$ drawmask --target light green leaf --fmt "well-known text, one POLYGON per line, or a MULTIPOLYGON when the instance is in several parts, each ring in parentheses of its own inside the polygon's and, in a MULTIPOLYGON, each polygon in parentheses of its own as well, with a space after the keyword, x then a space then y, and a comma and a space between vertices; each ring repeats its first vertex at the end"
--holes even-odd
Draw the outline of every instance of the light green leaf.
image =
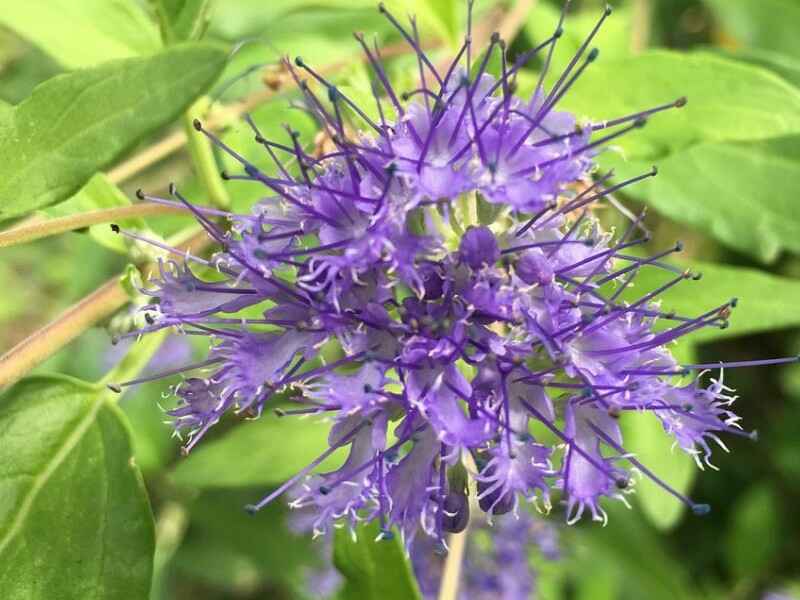
POLYGON ((339 600, 359 600, 368 599, 395 600, 421 600, 421 596, 409 564, 398 537, 376 541, 379 530, 377 522, 357 529, 357 539, 353 539, 350 530, 344 529, 335 529, 334 546, 334 564, 346 580, 339 594, 339 600))
MULTIPOLYGON (((680 223, 686 224, 705 232, 729 247, 767 262, 775 261, 782 249, 800 254, 800 200, 796 193, 796 182, 800 177, 800 135, 752 143, 701 144, 659 162, 659 175, 633 189, 661 213, 680 223)), ((631 164, 625 167, 635 169, 631 164)))
POLYGON ((564 97, 560 106, 597 122, 622 116, 673 101, 686 95, 689 101, 685 107, 652 117, 646 126, 614 141, 629 158, 649 160, 698 143, 765 139, 800 133, 800 91, 776 75, 764 69, 710 54, 690 54, 662 50, 647 52, 632 58, 604 61, 602 54, 596 63, 590 65, 575 85, 564 97))
POLYGON ((795 0, 704 0, 712 9, 716 18, 721 22, 726 34, 731 35, 740 43, 747 46, 776 51, 792 56, 800 55, 800 41, 792 24, 800 23, 800 4, 795 0))
POLYGON ((723 546, 729 568, 740 577, 753 577, 765 572, 770 562, 776 559, 779 550, 780 538, 775 535, 767 535, 763 533, 780 531, 783 524, 779 501, 770 485, 763 483, 749 489, 747 493, 739 499, 733 508, 731 521, 727 531, 727 540, 723 546))
POLYGON ((207 29, 209 22, 210 0, 151 0, 159 19, 163 37, 167 43, 189 40, 197 40, 201 38, 207 29))
POLYGON ((27 0, 23 2, 7 2, 0 13, 0 21, 34 43, 67 68, 75 68, 92 66, 104 61, 146 54, 156 51, 161 46, 157 29, 135 0, 27 0))
MULTIPOLYGON (((551 66, 547 80, 551 85, 558 78, 601 17, 602 11, 599 4, 591 4, 588 9, 575 13, 569 12, 566 18, 562 37, 558 41, 551 62, 551 66)), ((607 18, 590 46, 600 48, 602 60, 611 60, 629 57, 631 53, 631 27, 632 13, 630 7, 615 7, 612 14, 607 18)), ((534 9, 525 23, 525 28, 534 45, 538 45, 553 35, 560 17, 561 8, 541 1, 534 9)))
MULTIPOLYGON (((276 485, 282 483, 304 468, 328 448, 327 437, 330 423, 315 418, 278 417, 268 412, 258 419, 239 423, 229 432, 219 439, 198 444, 188 457, 179 462, 172 475, 176 484, 201 488, 250 486, 255 485, 276 485)), ((328 470, 337 466, 340 461, 340 451, 324 462, 318 470, 328 470)))
POLYGON ((748 49, 729 54, 731 58, 766 68, 774 72, 796 87, 800 87, 800 61, 796 57, 783 55, 778 53, 760 49, 748 49))
POLYGON ((141 138, 171 121, 188 105, 211 85, 225 64, 226 52, 219 46, 195 43, 179 45, 150 57, 116 61, 95 68, 58 76, 40 85, 28 99, 16 106, 9 126, 0 140, 0 218, 8 218, 57 202, 70 196, 96 172, 108 165, 141 138))
MULTIPOLYGON (((754 269, 695 261, 688 263, 674 260, 670 263, 680 268, 689 268, 704 275, 700 281, 687 280, 678 284, 661 295, 663 311, 673 311, 682 316, 697 316, 736 297, 738 301, 730 319, 730 326, 726 329, 706 328, 688 335, 686 339, 693 344, 709 341, 792 327, 800 326, 800 313, 797 309, 797 300, 800 296, 800 280, 776 276, 754 269)), ((622 298, 633 302, 648 290, 653 290, 675 275, 652 267, 648 267, 641 270, 635 281, 635 287, 622 293, 622 298)), ((660 327, 667 326, 668 322, 661 320, 660 327)), ((766 358, 760 355, 752 358, 766 358)))
MULTIPOLYGON (((674 439, 665 432, 661 423, 655 415, 650 413, 633 413, 624 415, 621 420, 624 436, 626 450, 630 451, 662 480, 681 493, 686 493, 698 470, 691 457, 678 448, 673 448, 674 439)), ((685 505, 645 476, 637 482, 635 498, 649 521, 659 529, 668 529, 675 525, 685 511, 685 505)))
POLYGON ((139 471, 133 462, 128 428, 119 410, 112 404, 103 400, 96 387, 63 377, 36 377, 21 382, 0 398, 0 587, 5 598, 35 600, 101 598, 105 600, 146 600, 149 591, 154 547, 153 524, 147 497, 139 471))

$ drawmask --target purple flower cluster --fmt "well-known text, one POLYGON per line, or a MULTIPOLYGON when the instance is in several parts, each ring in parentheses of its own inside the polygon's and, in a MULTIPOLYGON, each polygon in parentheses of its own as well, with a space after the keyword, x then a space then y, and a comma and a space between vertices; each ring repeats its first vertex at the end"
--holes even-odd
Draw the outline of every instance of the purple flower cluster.
POLYGON ((618 418, 627 411, 652 412, 679 447, 704 463, 719 432, 743 434, 729 406, 735 399, 720 378, 707 385, 691 373, 713 365, 677 365, 666 346, 703 327, 726 327, 735 299, 695 317, 663 312, 657 301, 662 292, 694 276, 661 261, 680 246, 648 258, 628 249, 648 241, 639 217, 615 237, 601 229, 591 210, 618 189, 655 174, 655 170, 609 186, 613 173, 598 173, 593 159, 609 140, 640 127, 651 114, 685 104, 685 98, 618 119, 583 124, 555 106, 599 54, 588 47, 609 10, 548 92, 543 80, 563 24, 541 45, 509 62, 504 42, 495 34, 481 59, 473 62, 470 35, 449 67, 439 69, 421 49, 415 22, 408 30, 380 7, 418 56, 420 88, 400 95, 391 87, 378 52, 357 35, 374 74, 375 119, 299 58, 287 65, 303 94, 306 107, 334 146, 329 152, 309 154, 293 132, 288 143, 266 140, 251 119, 254 136, 275 163, 274 173, 261 170, 197 123, 196 128, 241 165, 242 173, 224 176, 264 186, 267 196, 246 215, 193 206, 173 187, 173 199, 140 196, 190 210, 221 248, 210 260, 187 254, 183 263, 166 262, 145 292, 158 300, 145 308, 148 326, 132 335, 167 327, 211 338, 208 360, 181 369, 191 375, 173 390, 180 404, 170 412, 179 431, 188 433, 187 451, 228 412, 257 416, 272 406, 282 415, 324 415, 332 421, 328 451, 250 509, 254 511, 289 490, 293 506, 311 509, 317 534, 337 525, 379 520, 386 537, 397 527, 409 545, 420 529, 436 539, 465 528, 473 489, 481 510, 493 516, 516 510, 521 500, 548 509, 557 489, 571 523, 586 513, 605 521, 601 498, 625 498, 636 472, 652 478, 700 515, 709 510, 668 487, 625 450, 618 418), (663 270, 670 280, 632 301, 621 300, 643 268, 663 270), (519 70, 538 53, 545 68, 529 99, 515 96, 519 70), (342 466, 333 472, 317 473, 317 465, 340 448, 347 453, 342 466), (491 57, 499 59, 499 75, 486 73, 491 57))
MULTIPOLYGON (((463 565, 457 598, 461 600, 526 600, 536 597, 536 574, 531 565, 531 549, 536 548, 541 557, 550 561, 559 559, 558 537, 556 528, 543 520, 534 518, 526 511, 521 511, 518 518, 498 520, 491 528, 486 521, 474 524, 464 550, 463 565)), ((432 600, 438 597, 445 560, 437 541, 425 535, 415 540, 410 552, 413 569, 423 597, 432 600)))

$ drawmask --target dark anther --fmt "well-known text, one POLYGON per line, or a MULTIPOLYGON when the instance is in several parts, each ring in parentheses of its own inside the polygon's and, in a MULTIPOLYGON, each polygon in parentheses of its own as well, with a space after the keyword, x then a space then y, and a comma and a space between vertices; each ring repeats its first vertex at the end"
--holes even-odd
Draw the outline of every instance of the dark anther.
POLYGON ((390 530, 384 528, 380 530, 381 541, 390 541, 394 539, 394 533, 390 530))
POLYGON ((334 103, 338 101, 340 96, 337 86, 331 85, 328 88, 328 97, 330 102, 334 103))
POLYGON ((244 506, 244 511, 251 515, 255 515, 258 511, 258 510, 257 506, 250 504, 244 506))
POLYGON ((407 92, 402 92, 401 95, 401 100, 406 101, 408 101, 410 97, 410 94, 407 92))
POLYGON ((227 180, 226 181, 230 179, 230 175, 227 173, 228 172, 224 170, 220 172, 220 176, 223 180, 227 180))
POLYGON ((490 39, 492 43, 497 44, 500 40, 500 33, 498 32, 493 32, 490 39))
POLYGON ((735 297, 731 299, 729 303, 731 307, 731 308, 735 308, 738 304, 738 299, 739 298, 735 297))
POLYGON ((693 412, 694 408, 693 404, 687 403, 682 406, 684 412, 689 413, 693 412))
POLYGON ((329 494, 330 492, 330 488, 324 485, 319 486, 319 490, 320 494, 325 495, 329 494))
POLYGON ((623 490, 628 488, 630 484, 630 479, 626 477, 619 477, 615 480, 615 484, 617 488, 623 490))
POLYGON ((684 249, 684 245, 682 241, 677 241, 674 247, 676 252, 680 252, 684 249))
POLYGON ((387 11, 384 3, 383 2, 379 2, 381 3, 378 3, 378 10, 382 13, 386 13, 387 11))
POLYGON ((155 319, 153 317, 151 313, 150 313, 145 312, 144 315, 145 320, 149 325, 153 325, 155 323, 155 319))
POLYGON ((285 410, 280 408, 276 408, 275 407, 274 412, 277 417, 284 417, 286 414, 285 410))
POLYGON ((193 120, 193 127, 198 131, 202 131, 202 124, 200 120, 196 118, 194 119, 193 120))
POLYGON ((645 126, 647 122, 647 119, 643 117, 639 117, 634 123, 634 127, 639 128, 641 128, 645 126))
POLYGON ((305 64, 301 56, 296 56, 294 60, 295 65, 302 68, 306 65, 305 64))
POLYGON ((177 190, 176 184, 174 183, 170 183, 168 189, 169 194, 171 195, 175 195, 177 190))
POLYGON ((372 386, 369 384, 364 384, 363 389, 364 393, 371 393, 374 391, 372 386))
POLYGON ((398 167, 396 163, 393 162, 391 163, 385 167, 385 171, 387 175, 391 177, 394 176, 397 171, 398 167))
POLYGON ((120 341, 119 337, 116 336, 112 336, 110 342, 112 346, 116 346, 119 342, 120 341))
POLYGON ((587 62, 592 62, 594 61, 598 58, 599 54, 599 48, 592 48, 587 56, 587 62))
POLYGON ((110 383, 111 384, 107 384, 107 388, 111 391, 117 394, 121 393, 122 390, 120 386, 116 384, 110 383))
POLYGON ((703 272, 699 272, 691 276, 692 280, 697 281, 701 280, 703 276, 703 272))
POLYGON ((262 144, 266 141, 264 137, 259 134, 258 134, 254 136, 254 139, 257 143, 262 144))
POLYGON ((674 103, 675 108, 679 108, 683 107, 687 104, 688 100, 686 96, 685 96, 678 98, 674 103))
POLYGON ((621 410, 616 406, 611 405, 613 406, 609 406, 607 410, 608 416, 614 419, 618 419, 619 418, 621 414, 621 410))
POLYGON ((650 174, 652 176, 656 176, 658 173, 658 167, 654 165, 651 169, 650 174))
POLYGON ((144 200, 145 198, 145 196, 143 191, 140 187, 139 189, 137 189, 135 193, 136 197, 140 200, 144 200))
POLYGON ((613 11, 613 7, 611 5, 607 4, 605 8, 604 14, 607 16, 611 15, 613 11))
POLYGON ((698 516, 704 516, 710 513, 711 509, 710 505, 706 504, 695 504, 690 508, 694 514, 698 516))
POLYGON ((120 228, 118 224, 113 223, 109 225, 111 229, 114 233, 120 233, 120 228))
POLYGON ((558 39, 558 38, 562 37, 564 32, 563 27, 558 27, 554 33, 553 36, 554 39, 558 39))

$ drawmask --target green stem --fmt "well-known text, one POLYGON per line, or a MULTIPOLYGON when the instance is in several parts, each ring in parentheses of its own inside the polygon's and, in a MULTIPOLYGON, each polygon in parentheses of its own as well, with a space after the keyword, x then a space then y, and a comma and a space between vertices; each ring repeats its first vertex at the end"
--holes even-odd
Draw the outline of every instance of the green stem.
POLYGON ((220 176, 219 171, 210 141, 203 134, 196 131, 193 124, 194 119, 203 117, 207 111, 208 103, 207 98, 202 98, 187 110, 182 119, 187 138, 189 152, 196 172, 207 192, 210 203, 222 209, 228 209, 230 205, 230 199, 220 176))

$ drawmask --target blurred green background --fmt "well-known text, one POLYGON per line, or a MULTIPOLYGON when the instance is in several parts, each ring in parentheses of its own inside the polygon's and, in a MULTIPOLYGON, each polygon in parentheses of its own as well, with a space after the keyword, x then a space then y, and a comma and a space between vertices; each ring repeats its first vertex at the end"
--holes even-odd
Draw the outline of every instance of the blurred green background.
MULTIPOLYGON (((597 39, 602 59, 565 98, 563 105, 600 120, 688 95, 688 108, 658 116, 655 125, 600 159, 623 174, 658 164, 661 172, 654 182, 629 188, 618 199, 633 210, 648 203, 647 225, 654 233, 652 249, 665 248, 679 238, 687 245, 681 259, 703 264, 704 280, 664 300, 667 306, 697 313, 734 295, 742 300, 728 331, 676 348, 680 357, 696 356, 703 362, 800 354, 800 16, 800 0, 618 0, 613 15, 597 39)), ((747 429, 758 429, 759 441, 726 437, 730 454, 717 449, 713 462, 720 470, 700 474, 685 456, 673 453, 650 422, 626 423, 634 447, 650 467, 713 508, 703 519, 685 514, 674 500, 643 482, 630 511, 611 504, 608 528, 587 522, 561 531, 563 560, 539 564, 541 599, 752 599, 774 590, 800 589, 800 372, 799 366, 726 371, 725 379, 741 396, 735 407, 747 429)), ((156 521, 157 545, 152 600, 300 599, 309 570, 319 565, 318 546, 286 529, 285 510, 276 505, 253 520, 240 510, 293 472, 274 442, 286 439, 291 460, 313 457, 325 430, 313 427, 281 428, 272 417, 231 430, 229 421, 216 428, 189 459, 181 459, 160 406, 165 385, 157 382, 128 393, 120 403, 132 426, 137 461, 144 474, 156 521)), ((302 54, 308 64, 329 65, 342 90, 358 99, 369 98, 368 79, 351 32, 364 31, 390 46, 400 41, 371 3, 360 0, 219 0, 210 6, 207 38, 234 44, 245 41, 209 94, 218 109, 278 89, 252 111, 264 133, 278 135, 287 120, 309 140, 315 134, 309 118, 289 105, 295 96, 275 62, 282 54, 302 54)), ((31 0, 0 5, 0 98, 11 105, 22 102, 38 84, 63 72, 157 51, 162 44, 153 5, 143 0, 31 0)), ((0 349, 8 349, 125 267, 132 248, 118 246, 93 228, 0 250, 0 349)), ((98 198, 123 192, 122 204, 140 187, 155 193, 177 180, 188 195, 202 202, 204 192, 183 148, 124 178, 111 172, 94 195, 85 189, 75 198, 46 210, 51 217, 99 207, 98 198)), ((109 344, 108 330, 124 327, 125 313, 91 329, 36 370, 62 372, 87 380, 98 380, 122 355, 109 344)), ((393 2, 399 13, 416 11, 436 55, 457 41, 463 26, 463 2, 393 2)), ((560 3, 541 0, 525 13, 509 50, 513 56, 544 39, 553 29, 560 3)), ((563 66, 599 15, 604 2, 575 0, 555 65, 563 66)), ((255 152, 248 127, 235 119, 222 136, 238 150, 255 152)), ((165 237, 190 224, 182 216, 159 217, 148 219, 146 227, 165 237)), ((259 197, 253 186, 232 183, 227 189, 235 209, 244 210, 259 197)), ((401 86, 414 80, 411 58, 406 54, 390 60, 390 74, 401 86)), ((147 136, 120 158, 138 155, 181 127, 172 123, 147 136)), ((514 5, 477 0, 478 22, 514 5)), ((534 62, 519 82, 521 92, 530 87, 539 65, 534 62)), ((188 357, 194 349, 174 343, 173 353, 188 357)), ((617 215, 599 214, 609 227, 622 222, 617 215)), ((558 507, 549 518, 564 520, 558 507)))

